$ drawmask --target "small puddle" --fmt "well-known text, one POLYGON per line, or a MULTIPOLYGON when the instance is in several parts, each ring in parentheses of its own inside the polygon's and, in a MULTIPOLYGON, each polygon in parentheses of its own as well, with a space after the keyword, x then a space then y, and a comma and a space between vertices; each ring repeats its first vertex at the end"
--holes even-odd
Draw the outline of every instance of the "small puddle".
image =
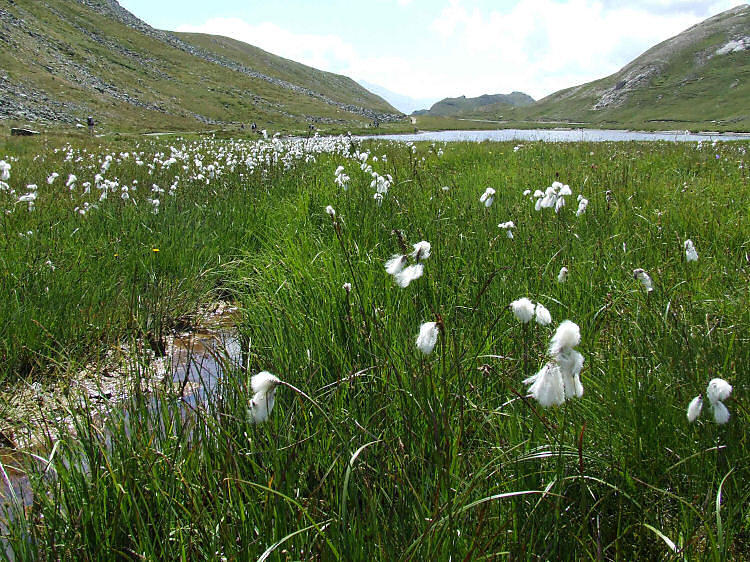
MULTIPOLYGON (((166 357, 161 359, 176 395, 182 397, 181 407, 186 415, 197 406, 203 404, 216 388, 227 367, 236 368, 240 366, 243 355, 241 343, 236 331, 232 326, 236 318, 233 313, 213 318, 211 329, 175 336, 173 344, 169 346, 166 357)), ((4 522, 14 517, 14 508, 28 509, 31 505, 33 498, 30 482, 22 467, 28 464, 30 458, 47 458, 51 451, 36 447, 26 449, 0 448, 0 534, 6 534, 7 528, 4 522)), ((96 418, 101 421, 102 415, 120 410, 128 417, 126 395, 119 399, 106 402, 96 418)), ((159 396, 155 393, 151 403, 155 408, 158 404, 159 396)))

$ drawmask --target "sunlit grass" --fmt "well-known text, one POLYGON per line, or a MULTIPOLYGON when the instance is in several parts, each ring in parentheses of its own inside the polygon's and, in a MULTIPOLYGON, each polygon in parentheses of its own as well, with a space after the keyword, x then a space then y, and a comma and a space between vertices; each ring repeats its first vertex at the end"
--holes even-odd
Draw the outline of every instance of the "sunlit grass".
MULTIPOLYGON (((238 329, 248 348, 246 371, 233 367, 207 404, 186 413, 178 398, 163 396, 155 409, 144 396, 134 395, 126 416, 113 412, 102 435, 93 422, 79 416, 76 435, 62 439, 45 477, 46 464, 31 466, 37 498, 28 514, 12 523, 7 540, 17 559, 197 559, 212 558, 335 559, 741 559, 749 555, 747 406, 749 198, 745 145, 646 144, 523 144, 452 144, 438 147, 372 143, 360 147, 374 171, 393 180, 380 206, 353 150, 284 162, 274 158, 250 171, 244 161, 251 148, 229 141, 206 141, 184 147, 171 140, 187 157, 165 170, 116 161, 107 175, 129 185, 138 179, 137 204, 112 197, 82 217, 73 211, 84 196, 63 186, 69 172, 85 181, 81 163, 50 152, 11 162, 15 189, 36 182, 40 195, 33 213, 7 197, 2 221, 6 241, 0 260, 6 303, 1 347, 7 383, 21 376, 59 375, 48 367, 76 361, 123 338, 167 330, 207 299, 231 296, 243 309, 238 329), (544 408, 526 396, 523 380, 544 365, 550 336, 565 318, 580 325, 584 395, 559 407, 544 408), (686 406, 717 375, 734 385, 729 424, 718 426, 707 415, 688 425, 686 406), (249 375, 266 369, 305 393, 278 386, 268 422, 256 426, 248 413, 249 375), (408 249, 423 239, 432 245, 422 276, 401 289, 385 270, 385 261, 403 250, 399 235, 408 249), (551 326, 520 325, 507 305, 523 296, 544 305, 553 317, 551 326), (562 211, 534 210, 533 192, 558 180, 573 191, 562 211), (442 325, 435 349, 427 356, 415 345, 421 324, 442 325), (176 196, 162 196, 158 215, 144 199, 153 182, 166 189, 180 175, 176 196), (222 167, 208 184, 196 178, 195 154, 222 167), (651 294, 632 276, 634 268, 644 268, 654 281, 651 294), (333 181, 339 164, 351 178, 345 191, 333 181), (686 262, 684 240, 694 243, 700 260, 686 262), (578 193, 590 200, 586 212, 576 218, 578 193), (487 187, 496 189, 491 207, 479 201, 487 187), (513 239, 497 224, 514 221, 513 239), (51 188, 45 181, 51 170, 61 175, 51 188), (556 279, 563 265, 570 271, 565 284, 556 279)), ((168 159, 169 143, 143 144, 142 162, 168 159)))

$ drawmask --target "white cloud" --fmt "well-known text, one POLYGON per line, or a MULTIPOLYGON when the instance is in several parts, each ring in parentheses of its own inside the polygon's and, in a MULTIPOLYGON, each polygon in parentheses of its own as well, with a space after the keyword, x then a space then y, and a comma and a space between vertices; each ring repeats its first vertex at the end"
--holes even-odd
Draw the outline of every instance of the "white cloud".
POLYGON ((412 85, 409 79, 415 72, 413 66, 404 56, 367 56, 358 51, 354 46, 337 35, 327 34, 295 33, 273 23, 265 22, 257 24, 251 24, 237 18, 213 18, 200 25, 179 25, 175 31, 206 33, 230 37, 258 47, 279 56, 293 60, 319 69, 346 75, 355 79, 360 79, 387 86, 394 90, 408 92, 401 84, 412 85))
POLYGON ((580 0, 519 2, 507 10, 481 10, 462 0, 451 0, 431 24, 432 31, 449 53, 460 53, 465 63, 454 67, 458 74, 453 81, 463 85, 466 96, 520 89, 536 97, 570 86, 611 74, 653 45, 678 33, 712 14, 731 7, 732 2, 714 2, 709 12, 705 7, 697 13, 697 2, 663 0, 657 3, 658 10, 651 9, 653 2, 616 3, 611 1, 580 0))
MULTIPOLYGON (((636 0, 627 3, 610 0, 522 0, 509 7, 479 10, 474 0, 448 0, 430 22, 427 16, 414 21, 412 37, 392 37, 383 29, 383 44, 359 43, 355 30, 342 30, 341 34, 297 33, 271 22, 252 24, 237 18, 213 18, 198 26, 179 26, 177 30, 225 35, 251 44, 275 54, 315 67, 370 82, 412 97, 427 98, 507 92, 520 90, 538 98, 558 90, 611 74, 650 47, 711 15, 732 7, 733 0, 696 1, 690 0, 636 0)), ((409 4, 413 0, 379 0, 392 6, 409 4)))

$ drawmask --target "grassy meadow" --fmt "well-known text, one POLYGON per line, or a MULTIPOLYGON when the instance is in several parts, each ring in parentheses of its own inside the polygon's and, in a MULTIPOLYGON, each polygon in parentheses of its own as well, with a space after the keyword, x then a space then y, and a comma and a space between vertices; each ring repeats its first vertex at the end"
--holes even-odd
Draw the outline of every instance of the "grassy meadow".
POLYGON ((168 333, 191 325, 200 304, 229 299, 240 307, 237 330, 249 351, 244 366, 231 366, 206 403, 188 407, 171 391, 153 399, 136 392, 101 424, 83 411, 74 417, 76 427, 23 463, 35 491, 33 505, 15 511, 4 532, 2 556, 15 560, 740 560, 750 558, 750 409, 747 400, 750 353, 750 198, 747 143, 612 143, 590 144, 506 143, 404 144, 336 138, 251 140, 173 137, 163 140, 80 141, 55 145, 34 139, 6 140, 0 147, 0 158, 11 166, 0 192, 0 375, 4 389, 0 413, 8 421, 18 386, 59 383, 122 342, 145 342, 155 349, 168 333), (580 326, 583 396, 546 409, 530 396, 522 381, 545 366, 550 338, 566 318, 580 326), (686 419, 687 404, 716 376, 733 385, 728 424, 715 424, 708 399, 694 424, 686 419), (288 384, 277 387, 275 406, 266 424, 251 423, 249 376, 266 369, 288 384), (385 269, 385 261, 424 240, 432 246, 421 276, 402 289, 385 269), (525 296, 551 312, 552 324, 519 323, 508 304, 525 296), (563 208, 535 210, 535 193, 557 181, 571 186, 563 208), (433 321, 443 326, 432 354, 423 354, 415 344, 421 324, 433 321), (654 283, 650 293, 632 272, 641 267, 654 283), (687 262, 683 242, 694 241, 699 260, 687 262), (487 186, 496 190, 490 207, 479 201, 487 186), (498 224, 513 220, 512 239, 498 224), (566 282, 557 281, 562 267, 569 269, 566 282), (589 201, 580 215, 578 194, 589 201))

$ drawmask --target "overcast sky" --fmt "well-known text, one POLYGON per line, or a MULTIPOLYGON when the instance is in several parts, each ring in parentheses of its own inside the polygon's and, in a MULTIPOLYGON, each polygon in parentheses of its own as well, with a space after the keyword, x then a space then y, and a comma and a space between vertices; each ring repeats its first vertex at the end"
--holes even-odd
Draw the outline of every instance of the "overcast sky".
POLYGON ((258 1, 236 0, 119 0, 121 5, 156 28, 180 31, 196 31, 233 37, 273 53, 324 70, 335 72, 426 102, 451 97, 522 91, 538 99, 557 90, 609 75, 652 46, 713 15, 740 4, 740 0, 596 0, 276 0, 258 1))

